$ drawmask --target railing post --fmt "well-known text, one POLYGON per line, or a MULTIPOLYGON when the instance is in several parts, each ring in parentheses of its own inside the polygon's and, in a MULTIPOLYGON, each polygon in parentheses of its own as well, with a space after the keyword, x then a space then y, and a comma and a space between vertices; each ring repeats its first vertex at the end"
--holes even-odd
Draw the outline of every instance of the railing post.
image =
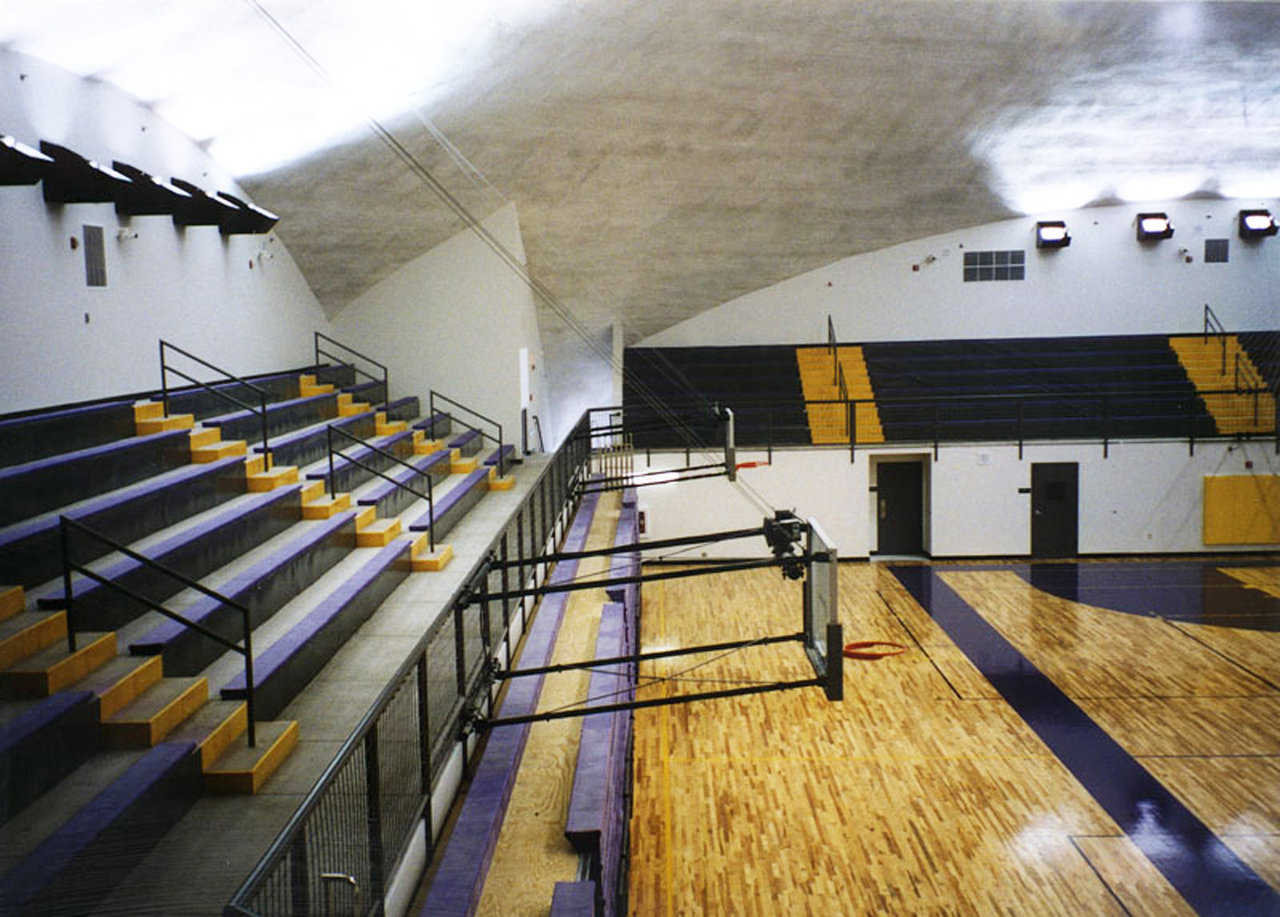
POLYGON ((292 912, 296 914, 311 914, 310 901, 310 873, 308 861, 307 831, 299 831, 289 850, 289 861, 291 880, 291 896, 292 912))
POLYGON ((69 654, 74 654, 76 650, 75 639, 74 615, 71 576, 71 565, 69 549, 69 537, 66 516, 60 516, 59 525, 63 567, 64 610, 67 632, 69 654))
POLYGON ((271 459, 269 447, 268 432, 268 421, 267 402, 266 391, 260 392, 260 400, 262 423, 262 437, 264 461, 264 470, 269 470, 271 467, 271 459))
POLYGON ((364 742, 366 778, 367 824, 369 852, 370 886, 370 902, 381 903, 384 897, 382 821, 381 812, 380 774, 378 747, 378 723, 375 719, 366 735, 364 742))
POLYGON ((169 416, 169 398, 167 384, 167 369, 165 357, 165 341, 159 340, 159 352, 162 382, 162 401, 164 416, 169 416))
POLYGON ((246 606, 242 612, 244 643, 246 691, 247 741, 250 748, 256 747, 256 715, 255 688, 251 634, 252 629, 249 611, 246 606))
POLYGON ((850 445, 850 464, 854 463, 857 443, 856 434, 856 406, 854 402, 846 400, 845 404, 846 420, 846 424, 848 432, 850 445))
POLYGON ((498 423, 498 439, 499 443, 498 454, 498 475, 500 478, 505 476, 505 466, 504 441, 502 425, 498 423))
POLYGON ((428 552, 434 554, 435 549, 434 544, 434 508, 433 483, 431 475, 429 473, 425 475, 427 483, 428 515, 429 524, 427 529, 428 541, 428 552))
POLYGON ((313 364, 318 367, 320 362, 320 333, 313 330, 313 347, 314 351, 313 364))
POLYGON ((1017 422, 1018 457, 1020 461, 1023 459, 1024 435, 1024 403, 1021 397, 1017 401, 1017 422))
POLYGON ((427 854, 427 861, 430 863, 433 847, 432 785, 431 740, 429 714, 427 655, 425 651, 418 659, 415 669, 418 697, 420 776, 420 791, 425 798, 425 809, 424 813, 427 854))

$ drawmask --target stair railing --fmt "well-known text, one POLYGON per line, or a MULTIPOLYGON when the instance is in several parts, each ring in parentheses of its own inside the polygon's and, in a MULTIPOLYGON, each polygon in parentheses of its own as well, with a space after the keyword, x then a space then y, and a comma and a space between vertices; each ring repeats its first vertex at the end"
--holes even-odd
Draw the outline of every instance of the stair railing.
POLYGON ((833 361, 833 385, 838 384, 840 379, 839 371, 838 348, 836 335, 832 316, 828 313, 827 320, 827 349, 831 353, 833 361))
POLYGON ((429 394, 429 416, 434 417, 438 413, 443 413, 451 419, 457 419, 466 427, 476 431, 484 438, 498 444, 498 477, 505 476, 506 461, 504 451, 503 429, 500 423, 432 389, 429 394), (472 423, 468 423, 464 418, 456 417, 452 411, 448 410, 437 412, 436 401, 463 412, 481 423, 491 425, 496 431, 496 437, 472 423))
POLYGON ((335 480, 335 455, 352 464, 383 478, 397 487, 427 502, 428 506, 428 517, 433 523, 427 530, 429 551, 434 552, 434 507, 432 478, 428 472, 405 461, 389 451, 333 425, 327 425, 328 473, 328 488, 331 499, 336 495, 335 480), (427 485, 426 494, 420 491, 349 454, 344 453, 334 445, 334 433, 358 445, 363 446, 425 478, 427 485))
POLYGON ((270 458, 268 435, 268 415, 267 411, 268 395, 265 390, 161 338, 159 346, 162 382, 162 402, 165 415, 169 414, 169 396, 168 375, 172 373, 224 400, 252 413, 258 413, 261 420, 262 442, 262 453, 269 464, 270 458), (187 374, 169 364, 166 356, 170 350, 222 375, 227 382, 240 384, 258 394, 259 405, 255 407, 205 382, 187 374))
POLYGON ((342 365, 348 366, 357 374, 371 381, 383 383, 383 403, 389 403, 391 399, 389 384, 389 372, 386 365, 318 331, 314 331, 314 360, 316 365, 320 365, 323 358, 333 359, 342 365), (377 375, 362 369, 342 354, 363 360, 381 372, 377 375), (340 354, 326 349, 322 344, 327 344, 344 352, 340 354))
POLYGON ((1207 303, 1204 306, 1202 340, 1207 343, 1210 334, 1217 336, 1221 342, 1221 356, 1220 375, 1225 375, 1227 371, 1227 332, 1225 327, 1207 303))
POLYGON ((64 601, 69 653, 76 652, 75 607, 71 577, 74 571, 193 630, 226 648, 243 656, 246 688, 247 734, 249 748, 256 745, 255 720, 255 693, 251 636, 251 613, 246 606, 205 586, 166 565, 138 553, 108 536, 62 514, 59 521, 63 568, 64 601), (241 614, 243 646, 167 608, 163 605, 71 559, 70 552, 71 531, 75 530, 101 543, 150 569, 160 572, 188 588, 194 589, 241 614))

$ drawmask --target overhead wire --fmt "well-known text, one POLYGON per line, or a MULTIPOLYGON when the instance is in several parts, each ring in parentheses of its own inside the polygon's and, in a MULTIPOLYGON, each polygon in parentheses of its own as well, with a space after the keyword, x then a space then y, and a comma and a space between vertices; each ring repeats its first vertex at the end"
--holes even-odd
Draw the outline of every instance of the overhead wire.
MULTIPOLYGON (((363 116, 376 137, 498 257, 588 348, 607 365, 621 374, 640 398, 669 423, 689 446, 710 458, 714 455, 692 428, 666 405, 664 400, 614 356, 611 348, 606 348, 556 295, 531 273, 515 254, 499 239, 377 118, 367 113, 363 116)), ((334 80, 322 63, 258 0, 244 0, 279 36, 309 68, 329 86, 335 88, 334 80)), ((775 509, 755 488, 745 481, 735 480, 736 488, 769 515, 775 509)), ((488 184, 487 179, 458 152, 454 163, 467 163, 462 168, 474 181, 478 178, 488 184)), ((708 401, 705 395, 677 376, 670 376, 678 384, 682 384, 704 402, 708 401)), ((439 140, 444 134, 419 115, 430 134, 439 140)), ((451 157, 456 148, 445 139, 442 145, 451 157)))

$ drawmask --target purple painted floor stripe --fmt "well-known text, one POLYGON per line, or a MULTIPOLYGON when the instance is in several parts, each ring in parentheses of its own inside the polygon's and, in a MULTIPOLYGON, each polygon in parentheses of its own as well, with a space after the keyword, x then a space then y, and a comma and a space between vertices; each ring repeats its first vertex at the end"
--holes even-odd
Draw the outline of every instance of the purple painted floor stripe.
POLYGON ((1197 912, 1202 915, 1280 915, 1280 896, 1216 836, 1213 832, 966 602, 927 567, 893 567, 889 568, 973 663, 1197 912))

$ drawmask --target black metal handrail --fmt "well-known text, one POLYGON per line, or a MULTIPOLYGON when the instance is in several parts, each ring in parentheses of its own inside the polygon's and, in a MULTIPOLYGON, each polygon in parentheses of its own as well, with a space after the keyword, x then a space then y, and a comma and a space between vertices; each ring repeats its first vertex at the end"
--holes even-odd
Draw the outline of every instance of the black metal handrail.
POLYGON ((311 880, 324 880, 326 875, 367 876, 365 901, 381 903, 385 892, 385 865, 397 862, 425 820, 428 860, 434 851, 432 796, 444 757, 461 742, 465 750, 468 711, 484 692, 483 672, 511 634, 506 605, 502 605, 501 633, 493 635, 487 596, 489 579, 496 576, 499 587, 513 574, 517 583, 546 576, 548 548, 560 544, 580 497, 579 483, 591 459, 586 431, 588 411, 556 451, 505 526, 476 561, 445 606, 445 611, 427 628, 223 911, 235 915, 308 913, 316 910, 324 889, 311 880), (403 814, 395 835, 387 838, 389 814, 381 802, 386 774, 378 765, 383 741, 399 727, 396 703, 406 704, 410 732, 396 732, 390 739, 417 757, 415 786, 397 785, 397 813, 403 814), (455 679, 428 678, 442 659, 454 658, 455 679), (350 833, 354 811, 366 834, 363 844, 350 833), (518 560, 513 570, 496 570, 490 558, 518 560), (437 703, 447 709, 443 718, 436 716, 437 703), (331 817, 336 807, 343 815, 336 820, 331 817))
POLYGON ((537 434, 540 452, 545 452, 545 444, 538 414, 532 414, 535 430, 537 434))
POLYGON ((327 425, 328 468, 328 487, 331 498, 337 493, 335 485, 335 455, 390 482, 398 488, 426 501, 428 505, 428 517, 433 523, 427 530, 429 551, 434 552, 434 514, 433 485, 431 476, 428 472, 405 461, 389 451, 333 425, 327 425), (404 467, 425 478, 427 483, 427 490, 425 494, 351 455, 342 452, 334 447, 333 437, 335 433, 376 453, 404 467))
MULTIPOLYGON (((466 423, 462 418, 457 418, 467 427, 478 432, 481 436, 497 443, 498 447, 498 473, 499 477, 505 476, 505 457, 504 452, 503 429, 500 423, 433 389, 429 394, 429 416, 433 417, 437 414, 436 405, 437 400, 465 412, 472 417, 484 423, 493 425, 497 432, 496 438, 473 424, 466 423)), ((447 416, 454 420, 454 414, 449 411, 441 411, 447 416)))
POLYGON ((1221 356, 1220 375, 1225 375, 1227 370, 1227 332, 1224 325, 1216 315, 1210 306, 1206 302, 1203 312, 1203 327, 1202 340, 1207 343, 1210 334, 1219 337, 1221 344, 1221 356))
POLYGON ((342 365, 349 366, 356 373, 374 382, 381 381, 383 386, 383 403, 389 403, 391 399, 389 385, 389 371, 386 365, 318 331, 314 331, 313 336, 315 364, 320 365, 323 357, 335 359, 342 365), (332 345, 350 355, 365 361, 381 371, 380 377, 363 370, 353 362, 344 359, 342 355, 327 351, 321 346, 322 341, 332 345))
POLYGON ((169 397, 168 374, 172 373, 245 410, 260 414, 262 431, 262 451, 266 462, 270 464, 270 455, 268 435, 268 416, 267 411, 268 393, 263 389, 161 338, 159 345, 162 381, 162 402, 165 415, 169 415, 169 397), (259 394, 259 405, 256 407, 240 400, 208 383, 187 374, 167 364, 166 353, 169 349, 225 377, 226 381, 242 385, 259 394))
POLYGON ((195 631, 245 658, 245 667, 248 746, 256 746, 255 718, 255 694, 251 635, 252 627, 250 610, 244 605, 205 586, 168 566, 138 553, 108 536, 65 515, 60 515, 59 522, 63 567, 64 600, 69 652, 75 653, 75 613, 71 574, 75 571, 195 631), (242 621, 243 647, 208 628, 173 611, 161 604, 71 559, 69 529, 73 529, 146 566, 240 613, 242 621))
POLYGON ((832 356, 834 369, 833 374, 833 384, 838 384, 839 380, 839 372, 838 347, 832 316, 828 313, 827 320, 827 347, 832 356))

